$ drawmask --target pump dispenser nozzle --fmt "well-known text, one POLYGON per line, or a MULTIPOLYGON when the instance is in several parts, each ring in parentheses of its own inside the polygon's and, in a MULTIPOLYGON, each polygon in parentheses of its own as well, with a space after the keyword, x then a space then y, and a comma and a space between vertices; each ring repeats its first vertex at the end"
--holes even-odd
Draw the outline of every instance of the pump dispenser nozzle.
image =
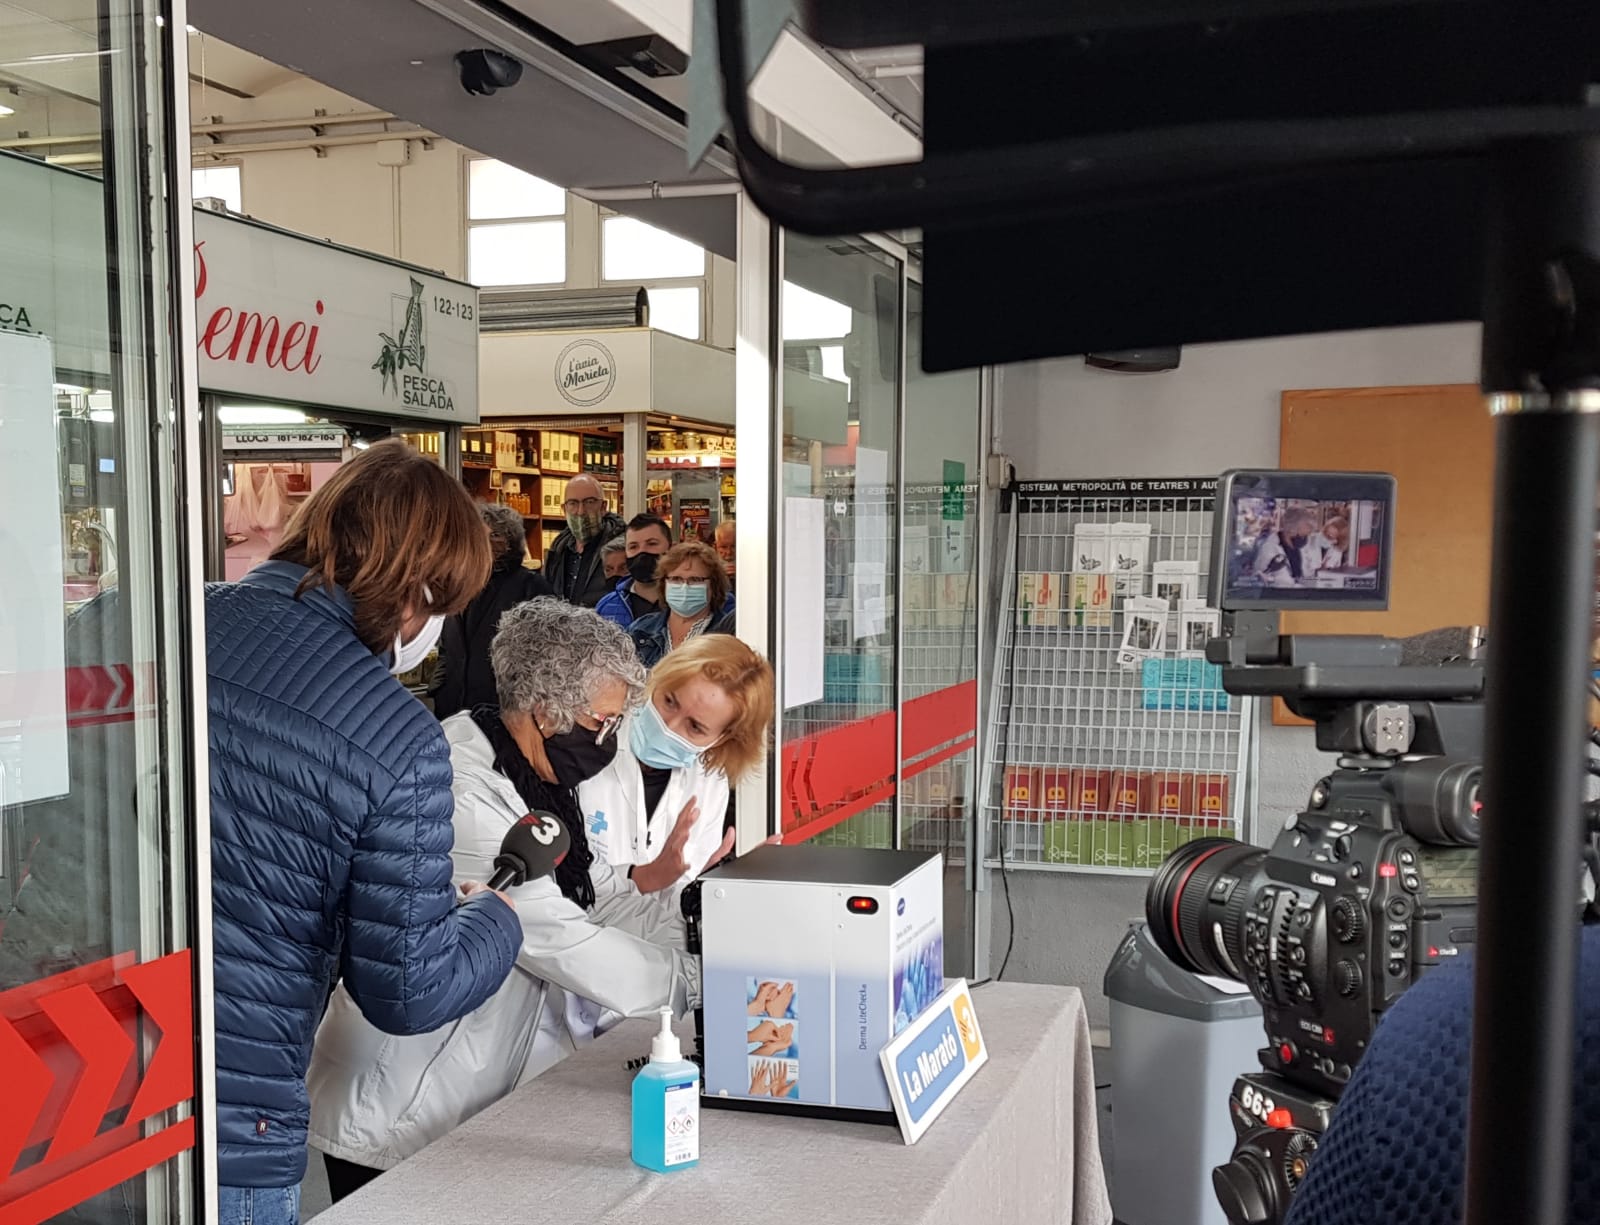
POLYGON ((682 1060, 681 1047, 679 1040, 672 1028, 673 1014, 671 1007, 662 1007, 659 1011, 661 1019, 660 1030, 653 1039, 651 1051, 651 1062, 678 1062, 682 1060))

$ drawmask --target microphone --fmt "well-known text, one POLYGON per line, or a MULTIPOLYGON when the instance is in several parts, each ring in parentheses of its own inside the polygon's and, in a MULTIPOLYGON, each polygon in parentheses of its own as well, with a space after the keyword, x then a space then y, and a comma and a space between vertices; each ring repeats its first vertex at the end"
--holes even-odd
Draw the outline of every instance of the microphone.
POLYGON ((513 825, 504 838, 494 864, 496 870, 487 887, 497 891, 551 874, 564 859, 570 849, 570 837, 563 823, 554 815, 543 812, 530 812, 513 825))

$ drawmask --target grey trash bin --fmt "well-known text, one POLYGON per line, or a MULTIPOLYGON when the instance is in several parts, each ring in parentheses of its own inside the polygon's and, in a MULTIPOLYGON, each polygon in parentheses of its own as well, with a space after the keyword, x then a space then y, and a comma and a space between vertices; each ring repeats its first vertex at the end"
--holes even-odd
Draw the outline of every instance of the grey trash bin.
POLYGON ((1238 1074, 1259 1069, 1257 1051, 1266 1043, 1259 1004, 1247 993, 1230 994, 1175 966, 1157 947, 1143 922, 1132 925, 1106 971, 1103 988, 1110 1001, 1110 1049, 1113 1207, 1117 1220, 1125 1225, 1227 1225, 1212 1191, 1211 1170, 1228 1159, 1235 1141, 1227 1100, 1238 1074))

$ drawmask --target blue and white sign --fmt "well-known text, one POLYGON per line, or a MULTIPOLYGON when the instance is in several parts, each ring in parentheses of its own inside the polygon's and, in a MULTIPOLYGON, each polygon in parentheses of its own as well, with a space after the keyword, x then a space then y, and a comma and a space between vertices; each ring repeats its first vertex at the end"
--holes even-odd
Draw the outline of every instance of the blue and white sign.
POLYGON ((915 1144, 988 1058, 966 980, 956 980, 879 1054, 889 1086, 892 1101, 906 1144, 915 1144))

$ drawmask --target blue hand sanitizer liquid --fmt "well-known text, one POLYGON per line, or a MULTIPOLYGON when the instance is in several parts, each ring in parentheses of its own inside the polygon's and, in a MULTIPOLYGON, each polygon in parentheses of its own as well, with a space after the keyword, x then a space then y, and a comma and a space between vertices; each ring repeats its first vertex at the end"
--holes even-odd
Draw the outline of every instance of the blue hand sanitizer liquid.
POLYGON ((661 1008, 661 1031, 653 1038, 651 1060, 637 1074, 632 1087, 632 1161, 663 1174, 696 1166, 699 1156, 698 1112, 701 1078, 696 1064, 683 1059, 679 1042, 672 1029, 672 1009, 661 1008))

